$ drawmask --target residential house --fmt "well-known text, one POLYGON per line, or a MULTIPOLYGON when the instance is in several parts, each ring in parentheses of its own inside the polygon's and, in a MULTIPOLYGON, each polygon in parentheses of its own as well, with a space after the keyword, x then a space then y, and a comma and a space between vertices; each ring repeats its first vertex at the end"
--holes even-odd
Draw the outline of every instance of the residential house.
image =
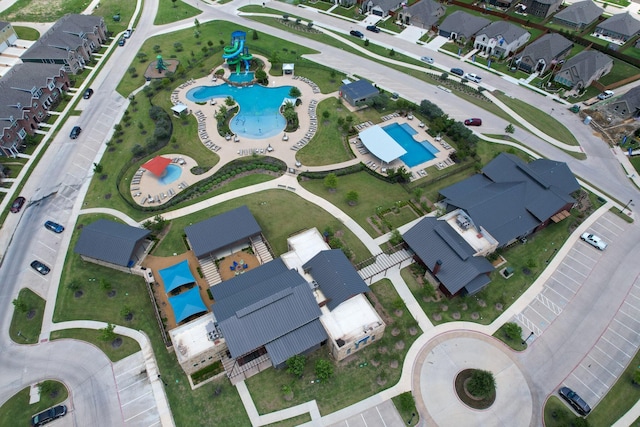
POLYGON ((479 50, 489 55, 493 55, 499 58, 504 58, 509 56, 512 52, 516 52, 520 47, 525 45, 529 40, 532 35, 521 27, 505 21, 495 21, 484 28, 477 32, 474 42, 474 48, 479 50))
POLYGON ((462 11, 454 11, 451 15, 447 16, 439 26, 439 35, 454 40, 458 40, 464 42, 471 40, 473 36, 483 28, 490 24, 491 20, 479 16, 470 14, 462 11))
POLYGON ((506 10, 507 9, 512 6, 513 0, 489 0, 489 4, 496 7, 501 8, 506 10))
POLYGON ((406 25, 411 25, 425 29, 431 29, 445 13, 446 10, 443 4, 432 0, 422 0, 398 11, 397 17, 399 21, 406 25))
POLYGON ((525 6, 524 10, 528 15, 532 15, 538 17, 545 18, 549 16, 555 12, 559 8, 563 1, 564 0, 524 0, 518 4, 525 6))
POLYGON ((18 38, 17 34, 12 26, 9 22, 0 21, 0 54, 7 48, 15 43, 18 38))
POLYGON ((586 88, 592 83, 611 71, 613 64, 613 60, 608 56, 598 51, 592 50, 585 50, 572 57, 565 61, 560 70, 554 77, 555 81, 565 86, 579 90, 586 88))
POLYGON ((574 30, 581 31, 590 25, 599 18, 603 11, 593 0, 585 0, 570 5, 553 16, 553 23, 554 23, 568 27, 574 30))
POLYGON ((380 91, 372 84, 366 80, 357 80, 357 81, 342 85, 339 90, 340 96, 346 100, 352 107, 360 106, 368 100, 380 94, 380 91))
POLYGON ((26 51, 21 57, 23 62, 64 64, 66 72, 75 74, 84 69, 85 65, 91 58, 92 53, 100 49, 101 44, 107 41, 106 26, 102 17, 89 15, 66 15, 61 18, 26 51))
POLYGON ((95 263, 126 272, 130 272, 133 267, 140 262, 153 244, 148 238, 150 231, 146 229, 135 227, 104 219, 100 219, 84 227, 74 248, 74 252, 80 255, 83 260, 95 263))
POLYGON ((552 67, 560 61, 569 53, 573 46, 572 42, 560 35, 555 33, 550 33, 542 36, 531 43, 521 52, 516 60, 517 67, 526 72, 531 73, 536 72, 542 74, 551 66, 552 67))
POLYGON ((539 159, 526 163, 515 155, 502 153, 486 165, 482 172, 439 191, 447 212, 462 209, 470 218, 477 228, 486 230, 498 243, 498 247, 504 247, 537 231, 544 228, 551 222, 558 222, 565 218, 575 202, 571 194, 580 189, 579 184, 566 163, 545 159, 539 159))
POLYGON ((640 86, 636 86, 624 94, 611 101, 607 106, 608 111, 615 115, 624 119, 631 118, 640 118, 640 86))
POLYGON ((2 96, 0 103, 0 151, 5 156, 15 157, 23 145, 27 135, 33 135, 38 128, 40 122, 46 119, 49 109, 58 103, 62 96, 69 88, 69 78, 61 65, 53 64, 39 64, 26 63, 17 64, 0 79, 0 92, 2 96))
POLYGON ((401 8, 405 2, 401 0, 369 0, 363 2, 364 13, 375 15, 383 18, 389 15, 389 12, 401 8))
POLYGON ((640 32, 640 21, 631 16, 630 12, 627 12, 614 15, 597 25, 595 29, 594 35, 599 37, 601 36, 608 37, 617 41, 621 44, 629 40, 640 32))

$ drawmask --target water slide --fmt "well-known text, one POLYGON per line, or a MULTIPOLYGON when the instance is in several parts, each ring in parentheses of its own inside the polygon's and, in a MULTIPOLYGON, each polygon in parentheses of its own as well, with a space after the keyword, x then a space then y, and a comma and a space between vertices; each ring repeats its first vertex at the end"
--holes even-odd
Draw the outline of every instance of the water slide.
POLYGON ((244 48, 244 40, 238 39, 237 38, 234 42, 233 46, 228 46, 224 47, 224 54, 221 56, 225 59, 233 59, 241 54, 244 48))
POLYGON ((224 52, 222 56, 226 61, 231 69, 235 64, 236 72, 238 75, 241 71, 241 65, 244 61, 246 71, 248 72, 250 67, 249 61, 253 58, 245 44, 246 32, 242 31, 236 31, 232 33, 232 45, 224 47, 224 52))

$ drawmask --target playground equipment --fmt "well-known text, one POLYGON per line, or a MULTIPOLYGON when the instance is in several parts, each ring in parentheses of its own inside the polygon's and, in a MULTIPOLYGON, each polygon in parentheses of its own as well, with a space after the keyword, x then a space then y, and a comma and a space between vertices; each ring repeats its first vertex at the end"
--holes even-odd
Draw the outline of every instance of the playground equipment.
POLYGON ((157 61, 156 68, 160 74, 161 73, 167 68, 163 61, 162 57, 161 55, 157 55, 157 61))
POLYGON ((231 69, 235 66, 237 75, 241 73, 241 65, 244 61, 245 67, 245 72, 249 72, 250 65, 249 61, 253 58, 245 44, 246 36, 246 32, 242 31, 234 31, 231 36, 231 46, 224 46, 224 52, 222 56, 224 58, 231 69))

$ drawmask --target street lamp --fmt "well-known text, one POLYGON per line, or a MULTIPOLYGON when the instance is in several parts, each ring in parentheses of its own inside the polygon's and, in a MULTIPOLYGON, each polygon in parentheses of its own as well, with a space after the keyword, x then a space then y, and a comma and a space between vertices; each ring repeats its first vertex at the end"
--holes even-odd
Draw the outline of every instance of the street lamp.
POLYGON ((163 382, 164 386, 168 386, 168 384, 162 379, 160 373, 159 375, 158 373, 157 378, 163 382))
POLYGON ((522 341, 522 345, 525 345, 528 340, 534 336, 534 332, 531 332, 529 336, 524 340, 522 341))
POLYGON ((554 250, 550 256, 546 261, 546 264, 548 264, 555 254, 557 252, 557 248, 554 248, 554 250))
POLYGON ((629 200, 629 202, 621 209, 620 213, 623 213, 626 208, 631 204, 633 200, 629 200))
POLYGON ((407 425, 411 425, 411 423, 416 414, 415 411, 413 414, 412 412, 411 418, 407 421, 407 425))

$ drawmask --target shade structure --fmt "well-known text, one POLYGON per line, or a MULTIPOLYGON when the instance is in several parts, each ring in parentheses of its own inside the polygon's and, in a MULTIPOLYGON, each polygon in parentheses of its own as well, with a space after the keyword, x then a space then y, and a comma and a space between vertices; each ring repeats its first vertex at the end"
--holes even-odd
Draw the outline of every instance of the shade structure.
POLYGON ((155 175, 159 177, 163 174, 168 165, 172 162, 172 160, 161 156, 157 156, 144 164, 141 167, 149 171, 155 175))
POLYGON ((168 293, 177 288, 183 285, 196 282, 196 281, 189 268, 188 259, 165 269, 159 270, 159 273, 164 283, 165 291, 168 293))
POLYGON ((195 314, 206 312, 207 310, 200 296, 199 287, 196 286, 191 289, 178 295, 168 299, 173 310, 176 321, 178 323, 195 314))
POLYGON ((359 133, 359 137, 366 148, 375 156, 385 163, 389 163, 407 153, 407 151, 379 126, 373 126, 359 133))

